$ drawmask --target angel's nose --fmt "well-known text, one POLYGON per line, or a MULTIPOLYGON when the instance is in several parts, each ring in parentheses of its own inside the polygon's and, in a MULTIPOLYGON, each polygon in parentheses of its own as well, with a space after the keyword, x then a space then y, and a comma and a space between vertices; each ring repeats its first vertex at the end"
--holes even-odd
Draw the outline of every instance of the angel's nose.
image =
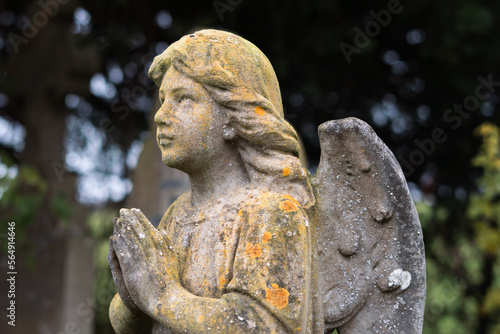
POLYGON ((165 101, 160 108, 159 108, 154 117, 154 121, 158 126, 163 125, 170 123, 169 118, 170 120, 171 115, 170 113, 171 109, 169 104, 165 101))

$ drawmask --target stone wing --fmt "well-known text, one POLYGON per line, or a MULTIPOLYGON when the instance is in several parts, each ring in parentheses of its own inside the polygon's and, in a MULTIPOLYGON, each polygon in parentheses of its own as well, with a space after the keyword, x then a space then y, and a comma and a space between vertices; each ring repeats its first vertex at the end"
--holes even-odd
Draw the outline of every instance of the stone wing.
POLYGON ((326 122, 319 127, 321 150, 321 159, 316 173, 312 180, 317 200, 313 220, 316 230, 315 251, 317 255, 318 282, 323 309, 325 333, 337 328, 341 334, 350 333, 422 333, 425 298, 425 267, 424 246, 420 223, 402 171, 395 157, 367 123, 355 118, 326 122))

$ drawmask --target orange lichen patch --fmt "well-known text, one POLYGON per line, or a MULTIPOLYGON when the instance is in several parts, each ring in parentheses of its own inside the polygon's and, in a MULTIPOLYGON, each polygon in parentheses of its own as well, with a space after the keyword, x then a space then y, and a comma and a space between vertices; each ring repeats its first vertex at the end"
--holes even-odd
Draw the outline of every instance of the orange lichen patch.
POLYGON ((243 212, 241 208, 238 212, 238 216, 243 216, 243 212))
POLYGON ((226 283, 226 279, 223 277, 221 277, 219 281, 220 286, 223 287, 224 287, 225 283, 226 283))
POLYGON ((288 305, 289 293, 286 289, 282 288, 281 288, 276 284, 271 284, 272 288, 271 289, 267 288, 266 289, 266 300, 268 301, 274 306, 281 309, 288 305))
POLYGON ((211 287, 211 285, 207 279, 206 278, 202 280, 200 285, 200 289, 197 289, 199 293, 203 292, 201 290, 205 291, 204 292, 204 293, 208 293, 210 291, 211 287))
POLYGON ((282 201, 279 205, 280 209, 281 209, 286 213, 287 213, 299 210, 298 209, 297 205, 293 202, 289 200, 284 200, 286 201, 282 201))
POLYGON ((254 245, 250 243, 247 243, 246 248, 246 254, 254 258, 259 257, 262 255, 262 252, 260 243, 258 243, 254 245))
POLYGON ((272 238, 272 234, 271 233, 266 231, 263 235, 262 239, 262 243, 265 244, 272 238))
POLYGON ((291 168, 285 167, 283 170, 283 176, 287 176, 290 175, 291 170, 289 169, 291 168))
POLYGON ((289 195, 281 195, 285 198, 291 201, 296 205, 298 206, 300 205, 298 201, 293 197, 289 195))
POLYGON ((204 148, 208 148, 207 147, 205 143, 201 143, 201 144, 204 148))
POLYGON ((262 107, 258 106, 255 108, 255 112, 258 114, 256 115, 263 116, 265 115, 265 111, 262 107))

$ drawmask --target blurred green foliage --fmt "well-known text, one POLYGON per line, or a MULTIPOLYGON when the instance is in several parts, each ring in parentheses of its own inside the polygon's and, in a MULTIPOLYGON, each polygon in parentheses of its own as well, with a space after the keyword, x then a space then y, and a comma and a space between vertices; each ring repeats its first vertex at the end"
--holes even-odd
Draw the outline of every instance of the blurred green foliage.
MULTIPOLYGON (((476 129, 476 134, 482 137, 482 143, 477 154, 472 161, 473 165, 481 168, 481 174, 477 181, 477 191, 470 195, 466 204, 467 220, 469 224, 468 232, 454 237, 454 247, 447 246, 442 235, 426 236, 427 266, 427 300, 425 318, 424 333, 456 334, 461 333, 500 333, 500 128, 490 123, 485 123, 476 129)), ((439 224, 448 218, 450 209, 440 205, 431 205, 423 201, 416 204, 424 231, 428 230, 429 224, 439 224)))
POLYGON ((72 212, 71 208, 67 199, 62 193, 54 195, 50 201, 50 209, 54 216, 58 218, 58 221, 62 223, 67 225, 71 222, 72 212))
POLYGON ((491 263, 491 268, 486 274, 484 280, 490 280, 490 283, 484 287, 485 294, 480 301, 479 309, 479 313, 482 318, 493 319, 492 323, 493 333, 500 333, 500 127, 490 123, 484 123, 477 129, 476 133, 482 137, 483 142, 479 152, 473 160, 473 165, 482 168, 482 176, 478 181, 478 192, 471 195, 470 202, 467 213, 474 226, 475 234, 475 241, 480 250, 484 253, 482 258, 486 258, 486 262, 491 263))
POLYGON ((112 278, 107 259, 109 248, 109 238, 112 234, 113 230, 112 223, 114 217, 119 216, 117 211, 109 209, 95 210, 89 217, 87 223, 90 234, 94 239, 94 264, 95 268, 94 293, 96 304, 94 308, 95 312, 95 320, 94 322, 95 332, 101 334, 113 334, 114 332, 109 321, 109 306, 111 299, 116 293, 116 289, 112 278))
MULTIPOLYGON (((42 205, 47 189, 47 182, 41 177, 36 169, 29 166, 22 166, 13 177, 9 172, 0 178, 0 186, 2 191, 0 205, 0 210, 7 221, 12 221, 16 223, 16 242, 19 247, 25 247, 26 231, 28 225, 32 221, 42 205)), ((6 250, 7 243, 2 243, 2 250, 6 250)), ((2 161, 4 163, 5 157, 2 161)))

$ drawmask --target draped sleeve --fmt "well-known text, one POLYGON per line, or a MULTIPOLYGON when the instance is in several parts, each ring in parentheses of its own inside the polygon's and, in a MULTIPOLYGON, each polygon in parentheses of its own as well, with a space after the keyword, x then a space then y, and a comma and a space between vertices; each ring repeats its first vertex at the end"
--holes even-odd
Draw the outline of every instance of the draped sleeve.
POLYGON ((233 265, 233 276, 227 287, 227 294, 222 298, 229 298, 231 294, 242 294, 252 299, 252 303, 265 310, 268 315, 277 318, 288 333, 303 333, 310 332, 311 328, 312 299, 311 292, 311 252, 309 224, 307 216, 300 204, 292 196, 264 193, 259 196, 247 202, 237 214, 241 222, 241 231, 233 265))

